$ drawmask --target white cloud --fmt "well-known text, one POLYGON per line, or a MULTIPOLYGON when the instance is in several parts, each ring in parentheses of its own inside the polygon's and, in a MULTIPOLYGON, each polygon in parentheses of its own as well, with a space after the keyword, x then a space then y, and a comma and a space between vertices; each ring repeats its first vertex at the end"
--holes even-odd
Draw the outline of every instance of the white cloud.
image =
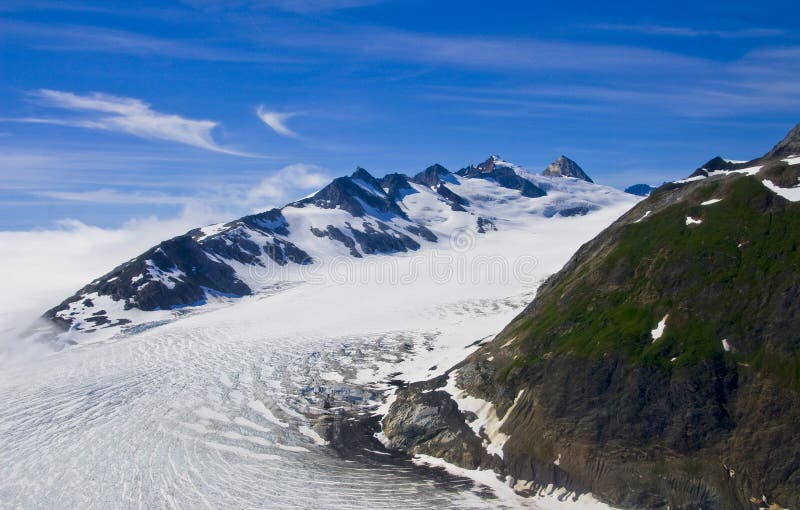
POLYGON ((0 366, 13 354, 15 358, 21 351, 16 348, 21 341, 18 336, 47 310, 91 281, 160 242, 200 226, 227 220, 272 206, 280 206, 326 184, 330 179, 329 175, 319 166, 298 163, 283 168, 258 183, 254 188, 228 187, 219 189, 217 195, 202 197, 189 197, 131 192, 105 189, 84 192, 40 191, 35 194, 61 200, 101 204, 114 203, 130 204, 171 203, 182 205, 182 211, 177 217, 166 219, 151 217, 133 219, 116 228, 101 228, 73 220, 60 221, 56 228, 21 231, 0 231, 0 280, 3 284, 3 291, 0 295, 0 366))
POLYGON ((288 128, 285 123, 288 119, 297 115, 297 113, 283 113, 267 111, 261 105, 257 109, 257 114, 260 119, 278 134, 289 137, 298 137, 297 133, 288 128))
POLYGON ((272 205, 282 205, 285 201, 293 199, 292 193, 300 191, 311 191, 319 189, 330 181, 330 176, 319 166, 298 163, 284 167, 274 174, 264 179, 248 192, 248 201, 254 204, 265 203, 272 205))
POLYGON ((182 214, 175 218, 162 220, 153 217, 134 219, 117 228, 100 228, 72 220, 64 220, 54 229, 25 231, 0 231, 0 279, 3 283, 3 291, 0 295, 0 366, 7 360, 38 354, 38 350, 22 342, 19 336, 44 312, 94 279, 106 273, 121 263, 134 257, 162 240, 181 234, 197 226, 219 221, 213 211, 186 207, 182 214))
POLYGON ((208 120, 198 120, 185 118, 178 115, 161 113, 152 109, 149 104, 137 99, 100 93, 85 95, 46 89, 41 89, 32 94, 47 105, 63 109, 82 112, 95 115, 87 118, 71 119, 30 118, 12 119, 19 121, 33 123, 44 123, 125 133, 146 139, 166 140, 221 153, 243 156, 254 156, 218 145, 213 137, 212 132, 219 123, 208 120))
POLYGON ((104 188, 88 190, 36 189, 24 189, 26 194, 36 197, 65 202, 78 202, 101 205, 107 204, 120 205, 175 205, 192 208, 202 207, 213 209, 219 215, 233 217, 269 207, 280 207, 307 194, 322 187, 331 180, 330 174, 319 166, 301 163, 297 163, 284 167, 259 181, 255 186, 247 186, 239 184, 221 184, 195 195, 172 194, 149 190, 104 188))

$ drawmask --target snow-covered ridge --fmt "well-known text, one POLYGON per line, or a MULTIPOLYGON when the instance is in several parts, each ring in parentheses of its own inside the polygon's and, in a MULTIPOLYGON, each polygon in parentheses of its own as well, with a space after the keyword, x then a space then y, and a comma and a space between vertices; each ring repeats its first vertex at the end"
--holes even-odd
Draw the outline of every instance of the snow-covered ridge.
POLYGON ((512 229, 532 233, 537 218, 580 216, 614 205, 635 203, 636 198, 615 189, 577 179, 533 174, 494 155, 483 163, 453 173, 437 164, 412 177, 393 173, 379 180, 360 167, 350 176, 337 178, 318 192, 285 206, 224 223, 202 227, 164 242, 97 279, 45 315, 62 327, 61 342, 84 341, 85 334, 155 324, 186 314, 189 307, 219 303, 268 291, 280 283, 306 281, 309 267, 324 266, 334 260, 426 252, 431 249, 444 250, 477 242, 478 236, 490 236, 493 231, 512 229))

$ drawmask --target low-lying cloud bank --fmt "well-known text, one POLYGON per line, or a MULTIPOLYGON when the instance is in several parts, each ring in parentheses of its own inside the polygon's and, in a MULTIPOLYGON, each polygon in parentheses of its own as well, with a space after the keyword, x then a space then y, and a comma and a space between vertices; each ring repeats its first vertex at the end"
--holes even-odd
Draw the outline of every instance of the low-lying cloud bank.
POLYGON ((73 220, 63 220, 56 228, 30 231, 0 231, 0 280, 2 287, 0 294, 0 362, 32 355, 32 346, 23 344, 20 336, 41 314, 84 285, 161 241, 215 220, 208 211, 192 211, 187 209, 178 217, 171 219, 143 218, 131 220, 118 228, 110 229, 96 227, 73 220))

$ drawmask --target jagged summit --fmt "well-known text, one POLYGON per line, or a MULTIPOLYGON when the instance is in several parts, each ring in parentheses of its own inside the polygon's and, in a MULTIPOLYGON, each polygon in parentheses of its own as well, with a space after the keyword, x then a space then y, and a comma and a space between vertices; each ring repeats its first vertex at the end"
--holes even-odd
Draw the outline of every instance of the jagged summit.
POLYGON ((576 162, 563 155, 561 155, 542 172, 542 175, 553 177, 571 177, 583 180, 587 182, 593 183, 593 181, 576 162))
POLYGON ((383 189, 379 181, 364 169, 359 167, 350 177, 338 177, 318 192, 309 197, 289 205, 301 208, 307 205, 313 205, 325 209, 342 209, 357 217, 364 217, 370 210, 406 218, 406 214, 398 205, 383 189))
POLYGON ((485 161, 476 166, 472 165, 456 172, 457 175, 468 178, 475 178, 490 179, 495 181, 501 186, 506 188, 519 190, 523 196, 531 198, 546 196, 547 192, 529 180, 519 175, 516 170, 516 166, 503 160, 498 155, 491 156, 485 161))
POLYGON ((788 134, 765 155, 762 159, 767 160, 771 159, 788 158, 794 156, 800 156, 800 124, 797 124, 788 134))
POLYGON ((444 182, 448 181, 453 182, 453 180, 451 172, 440 164, 435 164, 430 166, 423 171, 415 175, 411 180, 416 183, 431 187, 435 187, 444 182))

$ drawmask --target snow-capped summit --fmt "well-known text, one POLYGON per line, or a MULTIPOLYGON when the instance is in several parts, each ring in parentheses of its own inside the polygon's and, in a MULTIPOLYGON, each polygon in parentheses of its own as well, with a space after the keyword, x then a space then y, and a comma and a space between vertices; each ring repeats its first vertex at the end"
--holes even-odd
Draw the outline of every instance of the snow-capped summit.
POLYGON ((542 172, 542 175, 553 177, 571 177, 583 180, 590 183, 593 183, 593 181, 576 162, 563 155, 561 155, 542 172))
POLYGON ((498 156, 494 155, 489 157, 486 161, 476 166, 472 165, 458 171, 457 175, 468 178, 475 178, 490 179, 495 181, 501 186, 505 188, 519 190, 523 196, 533 198, 545 196, 547 192, 519 174, 517 166, 506 162, 498 156))

